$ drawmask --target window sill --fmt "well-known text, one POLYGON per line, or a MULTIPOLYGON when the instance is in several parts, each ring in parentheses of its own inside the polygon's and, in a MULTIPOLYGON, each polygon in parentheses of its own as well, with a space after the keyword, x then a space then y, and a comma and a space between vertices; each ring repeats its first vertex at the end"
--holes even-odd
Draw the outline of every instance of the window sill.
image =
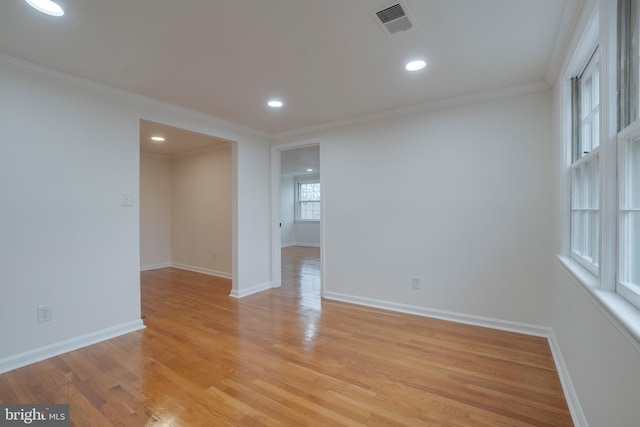
POLYGON ((297 219, 293 221, 296 223, 313 224, 314 224, 320 223, 320 220, 305 220, 297 219))
POLYGON ((577 262, 569 257, 557 255, 557 257, 561 264, 571 277, 578 287, 591 301, 612 323, 633 346, 636 350, 640 352, 640 311, 616 293, 603 290, 599 288, 599 280, 585 269, 577 262))

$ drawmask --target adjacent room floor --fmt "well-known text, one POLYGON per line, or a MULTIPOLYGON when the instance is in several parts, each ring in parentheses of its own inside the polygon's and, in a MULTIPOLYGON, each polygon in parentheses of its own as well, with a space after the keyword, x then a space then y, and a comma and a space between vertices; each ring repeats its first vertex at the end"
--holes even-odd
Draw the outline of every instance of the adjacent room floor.
POLYGON ((437 426, 568 426, 572 424, 546 339, 329 301, 320 299, 319 249, 291 247, 283 250, 283 286, 238 300, 229 297, 231 281, 173 268, 142 272, 142 307, 147 329, 68 353, 0 375, 0 403, 70 403, 72 426, 145 425, 189 426, 301 425, 340 426, 426 425, 437 426))

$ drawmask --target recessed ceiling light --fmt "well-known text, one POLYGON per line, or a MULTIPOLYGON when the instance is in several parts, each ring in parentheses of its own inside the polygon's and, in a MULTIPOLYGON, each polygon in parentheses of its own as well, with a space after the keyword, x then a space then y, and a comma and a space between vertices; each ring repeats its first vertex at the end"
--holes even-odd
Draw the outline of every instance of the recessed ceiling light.
POLYGON ((165 138, 160 136, 153 136, 152 135, 151 140, 158 142, 164 142, 165 140, 165 138))
POLYGON ((305 171, 309 172, 313 172, 313 169, 310 168, 305 171))
POLYGON ((39 11, 46 14, 59 17, 64 15, 64 10, 56 3, 50 0, 26 0, 27 3, 34 8, 39 11))
POLYGON ((405 65, 405 69, 408 71, 418 71, 426 67, 426 62, 423 60, 414 60, 409 62, 405 65))
POLYGON ((268 101, 267 105, 272 108, 280 108, 284 105, 282 101, 273 99, 275 100, 272 100, 268 101))

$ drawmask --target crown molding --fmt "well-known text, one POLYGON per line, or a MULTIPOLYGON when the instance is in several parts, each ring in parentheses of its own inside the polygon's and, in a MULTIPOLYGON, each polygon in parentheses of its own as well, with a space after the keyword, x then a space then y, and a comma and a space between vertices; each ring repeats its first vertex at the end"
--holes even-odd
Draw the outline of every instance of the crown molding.
POLYGON ((544 81, 534 82, 460 96, 440 99, 419 104, 380 112, 343 120, 334 121, 312 126, 275 133, 264 132, 213 116, 137 94, 36 64, 8 55, 0 53, 0 67, 69 85, 104 95, 116 96, 138 104, 185 116, 234 131, 252 135, 273 142, 355 124, 430 111, 506 97, 547 90, 551 87, 544 81))
POLYGON ((550 89, 550 86, 544 81, 539 81, 519 85, 515 85, 493 90, 486 91, 460 96, 440 99, 419 104, 380 112, 344 120, 333 121, 318 125, 277 133, 272 135, 273 141, 281 141, 289 138, 293 138, 351 125, 401 116, 442 109, 457 106, 465 105, 495 99, 543 91, 550 89))
POLYGON ((65 84, 103 95, 116 96, 137 104, 162 110, 166 112, 177 114, 201 121, 230 130, 242 133, 246 133, 269 140, 272 136, 268 133, 261 131, 213 116, 169 103, 114 87, 40 65, 5 54, 0 53, 0 67, 65 84))
POLYGON ((584 4, 584 0, 567 0, 564 7, 558 31, 550 59, 545 74, 545 82, 551 87, 553 87, 561 71, 564 60, 569 49, 571 38, 577 24, 578 18, 584 4))

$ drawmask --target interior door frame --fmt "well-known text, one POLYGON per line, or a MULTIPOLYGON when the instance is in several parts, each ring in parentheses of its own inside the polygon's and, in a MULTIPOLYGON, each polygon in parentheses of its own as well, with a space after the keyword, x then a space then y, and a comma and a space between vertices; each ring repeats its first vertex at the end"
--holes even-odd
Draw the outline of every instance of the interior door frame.
POLYGON ((320 230, 320 267, 321 297, 325 296, 324 271, 324 247, 325 189, 324 182, 325 172, 322 167, 322 160, 323 154, 322 141, 319 137, 312 139, 304 140, 288 143, 278 144, 271 147, 271 241, 272 245, 271 249, 272 267, 272 287, 276 288, 281 286, 281 238, 280 215, 280 196, 281 152, 299 148, 314 146, 318 146, 320 154, 320 182, 322 194, 320 203, 321 207, 320 230))

